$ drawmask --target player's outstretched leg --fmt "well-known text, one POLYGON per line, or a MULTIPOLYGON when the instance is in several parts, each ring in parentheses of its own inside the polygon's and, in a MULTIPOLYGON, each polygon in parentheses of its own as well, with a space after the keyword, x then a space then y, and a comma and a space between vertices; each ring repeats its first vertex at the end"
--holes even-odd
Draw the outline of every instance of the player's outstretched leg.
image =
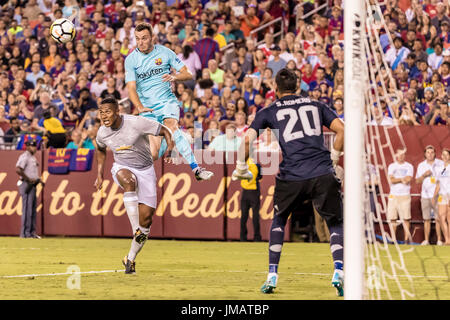
POLYGON ((344 283, 343 260, 343 224, 338 225, 329 227, 330 233, 330 246, 333 260, 334 264, 334 271, 332 279, 332 286, 336 288, 336 293, 339 297, 344 295, 344 288, 343 290, 344 283))
MULTIPOLYGON (((173 134, 173 139, 175 143, 176 147, 178 151, 182 156, 189 164, 191 168, 194 173, 197 180, 207 180, 211 179, 214 174, 210 171, 208 171, 204 168, 199 167, 199 166, 189 143, 186 138, 178 127, 177 120, 169 118, 164 120, 164 124, 172 130, 173 134)), ((160 155, 164 154, 164 153, 167 148, 167 144, 163 138, 160 150, 160 155)))
POLYGON ((281 254, 284 238, 284 232, 287 219, 279 215, 275 215, 272 223, 269 242, 269 273, 267 279, 264 283, 261 288, 261 292, 267 294, 273 292, 277 285, 278 277, 278 265, 280 260, 281 254))

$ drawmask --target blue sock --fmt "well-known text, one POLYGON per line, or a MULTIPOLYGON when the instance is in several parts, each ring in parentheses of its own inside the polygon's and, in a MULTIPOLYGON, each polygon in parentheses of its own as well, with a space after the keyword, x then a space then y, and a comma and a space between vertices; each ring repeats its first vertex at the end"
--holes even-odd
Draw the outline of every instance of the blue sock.
POLYGON ((287 220, 287 218, 282 217, 278 215, 275 215, 272 222, 270 234, 269 245, 269 271, 276 266, 275 269, 276 271, 280 260, 282 248, 284 240, 284 231, 287 220))
POLYGON ((335 269, 338 269, 343 270, 343 226, 341 223, 340 225, 334 226, 329 227, 330 235, 330 246, 335 269))
POLYGON ((186 159, 190 166, 192 170, 196 169, 198 166, 197 162, 193 153, 190 145, 186 138, 184 136, 180 129, 177 129, 173 134, 174 141, 177 149, 184 159, 186 159))
POLYGON ((167 149, 168 146, 166 141, 164 137, 161 142, 161 145, 159 150, 159 154, 158 158, 162 158, 162 157, 165 153, 167 149))
POLYGON ((277 273, 278 271, 278 265, 276 264, 270 264, 269 267, 269 273, 277 273))

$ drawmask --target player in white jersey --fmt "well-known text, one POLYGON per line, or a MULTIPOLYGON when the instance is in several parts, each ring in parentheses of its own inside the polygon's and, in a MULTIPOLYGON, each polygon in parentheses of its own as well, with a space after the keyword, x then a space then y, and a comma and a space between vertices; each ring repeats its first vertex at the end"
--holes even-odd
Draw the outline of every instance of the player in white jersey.
POLYGON ((124 257, 123 262, 127 274, 135 273, 135 260, 136 256, 142 248, 149 235, 152 218, 157 206, 156 179, 150 148, 148 135, 163 136, 168 143, 169 153, 174 146, 170 130, 157 122, 143 117, 128 115, 120 115, 118 103, 114 98, 106 98, 100 103, 99 112, 102 124, 98 131, 96 139, 97 143, 97 153, 98 173, 95 185, 98 191, 102 188, 104 167, 107 146, 113 152, 114 162, 111 172, 114 180, 124 191, 123 200, 132 229, 134 235, 128 255, 124 257))
MULTIPOLYGON (((136 26, 135 33, 137 48, 128 55, 125 60, 125 79, 131 102, 135 105, 141 116, 153 119, 165 125, 172 131, 175 144, 178 151, 189 164, 197 180, 209 180, 214 174, 198 166, 190 144, 178 126, 180 110, 180 104, 172 90, 171 83, 175 81, 184 81, 192 79, 192 75, 188 69, 172 50, 162 45, 153 44, 153 30, 151 25, 147 23, 141 23, 136 26), (171 75, 171 69, 175 69, 179 73, 171 75)), ((152 154, 155 159, 163 155, 167 147, 166 141, 158 138, 152 141, 152 154)))
POLYGON ((446 245, 450 245, 450 149, 444 148, 442 152, 442 157, 443 163, 435 168, 434 174, 436 178, 436 187, 433 199, 435 205, 437 201, 438 211, 439 217, 442 231, 444 235, 446 245))
POLYGON ((421 204, 422 216, 424 220, 424 240, 421 245, 429 245, 431 227, 432 211, 435 215, 437 241, 437 245, 442 245, 442 235, 439 220, 437 217, 437 207, 431 203, 436 187, 436 178, 434 175, 435 168, 441 165, 442 161, 436 158, 435 146, 429 145, 425 147, 424 154, 425 160, 418 164, 415 179, 416 177, 416 183, 422 185, 421 190, 421 204))

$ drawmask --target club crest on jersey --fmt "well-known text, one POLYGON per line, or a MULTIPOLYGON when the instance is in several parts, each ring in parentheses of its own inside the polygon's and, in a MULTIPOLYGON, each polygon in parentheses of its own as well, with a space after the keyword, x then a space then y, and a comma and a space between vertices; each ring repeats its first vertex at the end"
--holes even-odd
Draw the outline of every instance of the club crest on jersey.
POLYGON ((157 58, 156 60, 155 58, 155 64, 157 65, 161 65, 162 63, 162 59, 161 58, 157 58))

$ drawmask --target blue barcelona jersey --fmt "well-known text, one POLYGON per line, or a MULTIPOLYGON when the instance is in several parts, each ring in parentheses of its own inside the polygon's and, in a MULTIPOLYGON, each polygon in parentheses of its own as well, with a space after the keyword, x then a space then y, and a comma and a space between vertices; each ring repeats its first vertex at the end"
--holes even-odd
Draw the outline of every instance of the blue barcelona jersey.
POLYGON ((295 95, 289 95, 278 100, 268 107, 257 112, 255 118, 250 127, 254 129, 260 135, 265 128, 271 128, 278 135, 280 147, 282 151, 283 159, 279 168, 279 178, 282 180, 293 181, 299 181, 314 178, 334 172, 329 151, 324 144, 323 131, 323 125, 329 128, 333 120, 337 118, 337 114, 324 103, 295 95))
POLYGON ((170 74, 172 67, 178 72, 185 65, 176 55, 173 51, 161 45, 155 44, 153 50, 147 54, 140 52, 137 48, 128 55, 125 60, 125 82, 136 81, 136 89, 140 100, 144 107, 156 109, 162 108, 168 101, 178 101, 172 90, 170 82, 163 82, 161 77, 165 74, 170 74))

